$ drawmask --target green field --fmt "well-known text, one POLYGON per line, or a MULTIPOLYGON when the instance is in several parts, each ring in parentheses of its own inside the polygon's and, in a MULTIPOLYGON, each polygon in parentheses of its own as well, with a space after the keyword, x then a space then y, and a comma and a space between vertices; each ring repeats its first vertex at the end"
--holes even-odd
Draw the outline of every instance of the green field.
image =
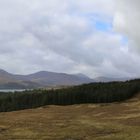
POLYGON ((100 104, 85 104, 81 105, 61 106, 47 106, 35 109, 31 109, 19 111, 3 113, 0 113, 0 140, 28 140, 26 139, 33 140, 140 140, 140 96, 138 95, 134 98, 125 102, 120 103, 100 104))

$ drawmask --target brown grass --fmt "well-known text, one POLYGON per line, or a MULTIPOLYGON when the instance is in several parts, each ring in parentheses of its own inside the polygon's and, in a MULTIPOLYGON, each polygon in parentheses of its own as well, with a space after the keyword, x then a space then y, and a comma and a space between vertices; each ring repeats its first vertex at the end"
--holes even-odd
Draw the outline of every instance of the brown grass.
POLYGON ((0 140, 140 140, 140 97, 138 96, 128 101, 123 103, 103 104, 97 104, 99 105, 93 104, 77 105, 67 106, 48 106, 40 108, 12 112, 4 113, 0 113, 0 140))

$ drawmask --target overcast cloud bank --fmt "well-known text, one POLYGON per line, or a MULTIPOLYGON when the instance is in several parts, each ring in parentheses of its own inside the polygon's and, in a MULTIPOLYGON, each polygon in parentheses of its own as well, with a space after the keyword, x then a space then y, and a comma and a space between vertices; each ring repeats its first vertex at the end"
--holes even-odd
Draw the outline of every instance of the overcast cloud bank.
POLYGON ((140 55, 139 50, 140 38, 140 26, 139 22, 140 18, 139 9, 140 2, 137 0, 95 0, 94 1, 90 0, 50 0, 42 1, 44 0, 6 0, 4 1, 0 0, 0 68, 7 70, 10 72, 25 74, 26 73, 30 73, 41 70, 71 73, 83 73, 88 75, 91 77, 103 76, 112 77, 140 77, 140 55))

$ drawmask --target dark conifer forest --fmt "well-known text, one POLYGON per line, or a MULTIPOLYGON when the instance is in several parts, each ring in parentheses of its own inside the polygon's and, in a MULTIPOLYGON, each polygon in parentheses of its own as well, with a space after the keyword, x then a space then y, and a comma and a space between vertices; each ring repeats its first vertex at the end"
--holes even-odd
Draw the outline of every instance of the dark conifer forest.
POLYGON ((140 80, 130 80, 132 81, 120 82, 100 83, 96 83, 86 84, 78 86, 69 87, 69 88, 45 90, 36 90, 20 92, 8 93, 0 93, 0 112, 14 111, 17 110, 33 108, 49 105, 71 105, 75 104, 96 103, 105 103, 120 102, 128 99, 136 95, 140 90, 140 80))

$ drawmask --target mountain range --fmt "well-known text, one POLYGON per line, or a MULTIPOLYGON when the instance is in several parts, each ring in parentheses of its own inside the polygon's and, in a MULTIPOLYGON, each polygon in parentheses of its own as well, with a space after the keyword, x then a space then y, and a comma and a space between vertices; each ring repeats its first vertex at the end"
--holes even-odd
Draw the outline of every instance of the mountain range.
POLYGON ((44 71, 37 72, 32 74, 24 75, 19 75, 8 73, 7 71, 0 69, 0 89, 29 89, 36 88, 47 87, 58 86, 62 86, 77 85, 85 83, 89 83, 94 82, 94 80, 82 74, 76 74, 74 75, 70 74, 60 73, 44 71))
POLYGON ((32 74, 24 75, 19 75, 10 73, 4 70, 0 69, 0 89, 29 89, 49 87, 61 86, 65 86, 78 85, 86 83, 101 82, 118 81, 124 81, 128 79, 123 79, 107 78, 103 77, 99 77, 95 79, 92 79, 85 75, 80 73, 78 74, 72 74, 60 73, 44 71, 40 71, 32 74))

